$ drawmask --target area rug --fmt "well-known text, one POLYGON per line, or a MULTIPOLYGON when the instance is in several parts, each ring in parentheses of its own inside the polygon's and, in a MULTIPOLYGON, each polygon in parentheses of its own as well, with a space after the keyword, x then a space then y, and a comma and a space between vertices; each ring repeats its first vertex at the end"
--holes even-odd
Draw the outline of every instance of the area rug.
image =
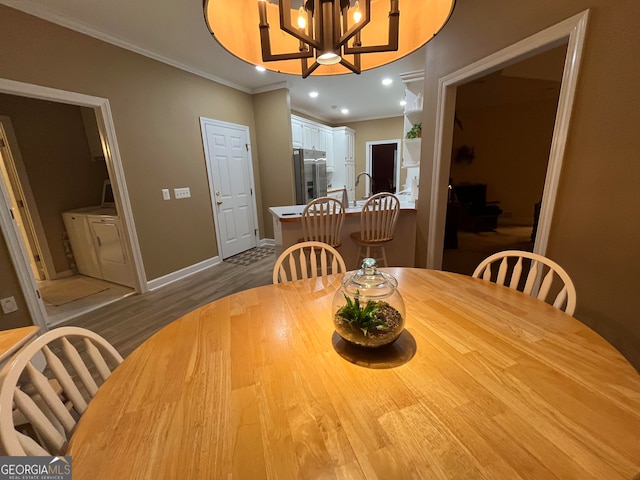
POLYGON ((53 281, 50 285, 40 287, 40 292, 44 301, 49 304, 55 306, 63 305, 71 302, 109 289, 108 287, 94 284, 87 280, 82 278, 70 278, 53 281))
POLYGON ((248 266, 267 257, 275 255, 275 247, 269 246, 263 246, 248 250, 237 255, 225 259, 225 261, 236 265, 248 266))

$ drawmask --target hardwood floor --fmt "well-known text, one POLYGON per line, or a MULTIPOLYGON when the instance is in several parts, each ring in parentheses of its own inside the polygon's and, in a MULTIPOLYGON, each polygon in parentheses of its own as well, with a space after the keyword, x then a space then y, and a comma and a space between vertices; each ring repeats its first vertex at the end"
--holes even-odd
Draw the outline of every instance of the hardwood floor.
POLYGON ((135 293, 132 288, 81 275, 76 275, 71 277, 50 281, 45 280, 37 282, 43 297, 48 318, 47 323, 50 328, 63 323, 68 325, 71 320, 86 313, 103 307, 109 304, 120 300, 124 297, 135 293), (80 296, 72 301, 53 303, 46 290, 62 295, 68 295, 70 300, 74 294, 78 295, 78 281, 82 285, 91 285, 102 291, 85 296, 80 296))
POLYGON ((165 326, 190 311, 219 298, 243 290, 271 283, 275 257, 275 253, 247 266, 224 262, 207 270, 142 295, 133 295, 73 319, 57 326, 70 325, 83 327, 98 333, 110 342, 125 357, 144 341, 165 326))
POLYGON ((458 249, 444 249, 443 256, 442 270, 471 275, 479 263, 488 256, 499 251, 512 249, 532 251, 534 245, 530 238, 532 226, 500 226, 494 231, 474 233, 461 231, 458 232, 458 249))

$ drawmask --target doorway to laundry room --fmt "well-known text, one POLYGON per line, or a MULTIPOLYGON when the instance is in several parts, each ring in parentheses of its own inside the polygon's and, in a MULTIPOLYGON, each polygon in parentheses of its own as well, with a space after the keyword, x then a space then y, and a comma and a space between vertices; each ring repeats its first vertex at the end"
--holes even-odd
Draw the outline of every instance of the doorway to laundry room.
MULTIPOLYGON (((91 107, 4 93, 0 93, 0 152, 1 188, 10 204, 10 212, 20 234, 16 235, 22 255, 14 255, 14 264, 23 257, 35 284, 35 298, 44 306, 46 326, 50 326, 70 320, 77 316, 135 293, 139 282, 125 230, 124 220, 117 208, 95 110, 91 107)), ((29 297, 29 288, 22 285, 25 297, 29 297)))

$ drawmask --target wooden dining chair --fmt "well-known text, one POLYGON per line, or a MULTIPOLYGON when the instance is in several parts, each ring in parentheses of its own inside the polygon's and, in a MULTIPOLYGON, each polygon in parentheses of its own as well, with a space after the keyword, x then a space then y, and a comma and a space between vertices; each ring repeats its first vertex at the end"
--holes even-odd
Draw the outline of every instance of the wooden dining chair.
POLYGON ((62 327, 47 332, 19 351, 4 368, 0 374, 0 443, 7 455, 15 456, 36 455, 41 456, 65 454, 68 441, 79 419, 85 411, 89 402, 96 394, 99 387, 123 360, 120 354, 105 339, 93 332, 79 327, 62 327), (46 360, 46 367, 43 372, 34 366, 33 359, 41 352, 46 360), (62 396, 56 391, 55 384, 61 386, 62 396))
POLYGON ((540 299, 549 303, 553 300, 553 306, 573 316, 576 305, 576 290, 568 273, 557 263, 543 256, 531 252, 515 250, 507 250, 490 255, 477 266, 472 276, 504 285, 540 299), (553 299, 552 291, 557 293, 553 299), (526 277, 521 277, 524 272, 526 277))
POLYGON ((381 266, 388 266, 385 248, 385 244, 393 240, 395 227, 398 219, 400 208, 400 201, 396 195, 389 193, 379 193, 370 197, 364 205, 361 214, 360 231, 352 233, 351 237, 358 247, 358 255, 356 267, 358 269, 363 258, 375 258, 381 266), (372 255, 377 252, 377 256, 372 255))
POLYGON ((331 274, 346 272, 346 266, 344 260, 338 251, 326 243, 312 241, 295 244, 285 250, 277 259, 273 271, 273 283, 275 284, 302 279, 306 279, 331 274))
POLYGON ((303 236, 303 241, 316 241, 326 243, 337 249, 341 244, 341 234, 345 216, 345 208, 343 204, 340 200, 330 197, 320 197, 309 202, 305 207, 301 217, 303 236))

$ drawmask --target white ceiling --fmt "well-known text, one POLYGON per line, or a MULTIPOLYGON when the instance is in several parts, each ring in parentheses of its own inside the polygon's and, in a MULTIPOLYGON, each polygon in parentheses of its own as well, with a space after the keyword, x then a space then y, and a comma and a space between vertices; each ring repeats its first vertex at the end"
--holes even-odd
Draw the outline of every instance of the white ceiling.
POLYGON ((356 75, 352 74, 327 77, 312 76, 306 79, 295 76, 270 72, 257 72, 254 67, 232 56, 213 39, 206 26, 203 15, 202 0, 163 0, 152 2, 136 0, 0 0, 4 4, 50 21, 159 60, 250 93, 257 93, 285 84, 290 88, 291 108, 333 124, 402 115, 403 109, 400 103, 404 96, 404 87, 399 74, 424 69, 425 54, 424 48, 394 63, 356 75), (380 81, 387 77, 393 80, 392 86, 384 87, 380 81), (314 100, 308 94, 312 89, 320 93, 314 100), (350 110, 348 114, 341 114, 342 107, 350 110))

